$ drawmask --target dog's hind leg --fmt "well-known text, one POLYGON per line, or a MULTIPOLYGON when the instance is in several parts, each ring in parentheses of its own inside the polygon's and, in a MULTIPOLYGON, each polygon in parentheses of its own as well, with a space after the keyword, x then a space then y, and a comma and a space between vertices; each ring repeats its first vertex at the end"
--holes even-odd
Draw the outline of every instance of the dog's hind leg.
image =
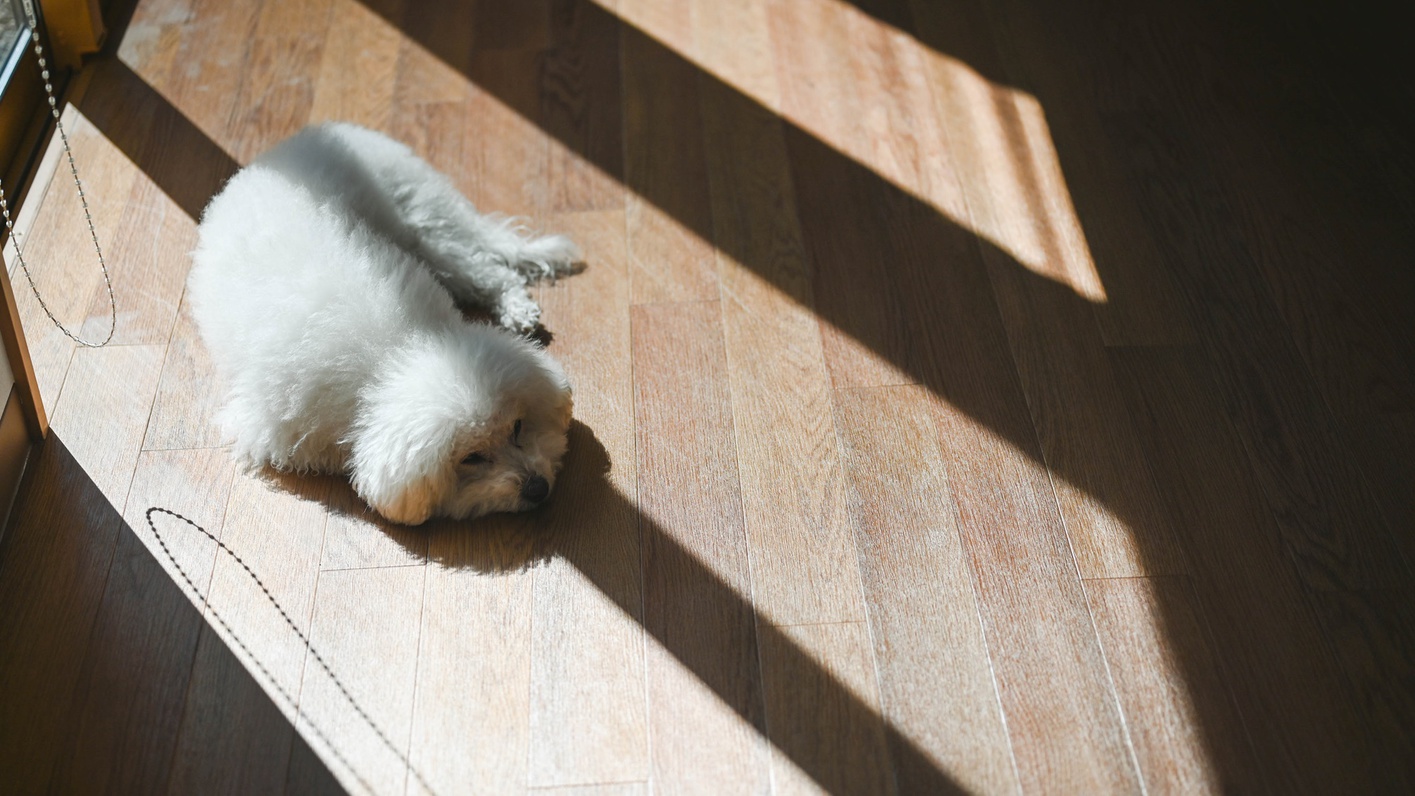
POLYGON ((491 312, 504 327, 523 332, 532 330, 539 321, 540 310, 525 288, 534 281, 570 273, 580 254, 570 239, 558 235, 534 236, 513 219, 479 213, 448 179, 401 144, 371 131, 349 125, 333 125, 334 131, 355 150, 391 197, 395 237, 404 248, 417 255, 459 302, 483 308, 491 312))

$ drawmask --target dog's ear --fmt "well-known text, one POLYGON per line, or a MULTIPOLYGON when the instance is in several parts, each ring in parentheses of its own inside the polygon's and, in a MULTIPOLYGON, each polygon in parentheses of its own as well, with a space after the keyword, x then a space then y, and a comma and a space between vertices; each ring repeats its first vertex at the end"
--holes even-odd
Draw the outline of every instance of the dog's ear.
POLYGON ((351 482, 357 494, 386 519, 402 524, 417 525, 427 520, 453 489, 457 477, 446 459, 450 454, 450 433, 442 434, 435 424, 422 424, 397 418, 370 418, 371 422, 361 423, 354 437, 350 461, 351 482))
POLYGON ((415 525, 425 522, 456 487, 455 465, 450 460, 458 426, 449 408, 456 405, 446 398, 416 388, 412 381, 394 377, 362 396, 360 411, 350 438, 349 476, 356 493, 385 518, 402 524, 415 525))

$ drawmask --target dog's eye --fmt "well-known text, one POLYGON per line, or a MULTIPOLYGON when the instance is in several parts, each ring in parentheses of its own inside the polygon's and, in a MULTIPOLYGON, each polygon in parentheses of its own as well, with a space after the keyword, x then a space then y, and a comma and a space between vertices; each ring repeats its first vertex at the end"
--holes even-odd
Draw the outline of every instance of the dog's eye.
POLYGON ((490 460, 488 457, 478 452, 473 452, 464 457, 461 463, 465 465, 477 465, 486 463, 490 460))
POLYGON ((511 444, 519 446, 519 438, 522 428, 522 421, 518 419, 515 422, 513 428, 513 432, 511 436, 511 444))

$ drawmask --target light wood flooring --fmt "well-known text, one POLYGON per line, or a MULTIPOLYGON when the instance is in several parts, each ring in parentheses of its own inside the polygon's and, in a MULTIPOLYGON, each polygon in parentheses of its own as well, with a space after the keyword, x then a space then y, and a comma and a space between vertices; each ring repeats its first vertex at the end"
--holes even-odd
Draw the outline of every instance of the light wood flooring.
MULTIPOLYGON (((118 334, 107 349, 78 349, 45 321, 22 281, 15 286, 54 434, 35 452, 0 548, 0 793, 928 793, 1408 793, 1415 789, 1415 203, 1411 96, 1387 27, 1364 12, 1263 2, 1066 0, 143 0, 119 16, 107 55, 94 61, 70 131, 117 290, 118 334), (195 224, 205 201, 240 164, 310 121, 354 120, 405 140, 480 205, 574 237, 588 255, 586 272, 537 289, 554 353, 572 374, 578 416, 561 486, 541 512, 408 529, 377 522, 339 480, 237 472, 210 420, 220 393, 182 298, 195 224), (251 572, 181 520, 147 511, 156 505, 208 528, 251 572)), ((64 173, 51 183, 25 241, 51 309, 88 336, 103 335, 108 307, 64 173)))

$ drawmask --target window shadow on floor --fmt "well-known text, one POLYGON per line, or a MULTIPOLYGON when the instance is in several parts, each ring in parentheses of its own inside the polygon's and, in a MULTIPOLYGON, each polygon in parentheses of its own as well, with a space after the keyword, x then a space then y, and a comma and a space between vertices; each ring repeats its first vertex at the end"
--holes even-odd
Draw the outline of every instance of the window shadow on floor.
POLYGON ((342 787, 99 489, 55 433, 33 450, 0 551, 0 717, 0 779, 12 793, 250 793, 343 794, 342 787))

